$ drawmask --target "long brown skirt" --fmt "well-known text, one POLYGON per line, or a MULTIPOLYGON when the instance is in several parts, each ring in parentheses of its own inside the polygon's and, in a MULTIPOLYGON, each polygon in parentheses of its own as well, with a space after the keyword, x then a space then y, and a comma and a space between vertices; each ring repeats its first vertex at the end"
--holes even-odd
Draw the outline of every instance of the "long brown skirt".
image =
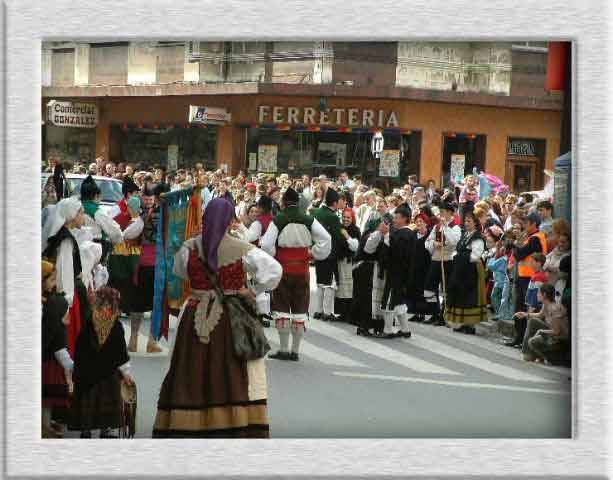
POLYGON ((195 302, 190 301, 185 308, 179 325, 170 367, 161 388, 158 404, 158 409, 153 431, 153 438, 269 438, 269 432, 266 397, 261 394, 250 397, 249 375, 247 363, 236 358, 233 351, 231 325, 225 311, 210 336, 210 342, 204 345, 195 334, 194 325, 195 302))

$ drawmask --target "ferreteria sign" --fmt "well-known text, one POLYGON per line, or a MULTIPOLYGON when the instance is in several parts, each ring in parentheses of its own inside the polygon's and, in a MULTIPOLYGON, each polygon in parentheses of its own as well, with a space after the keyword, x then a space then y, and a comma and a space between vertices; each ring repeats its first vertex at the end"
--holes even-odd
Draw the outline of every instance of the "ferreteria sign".
POLYGON ((52 100, 47 105, 48 118, 54 126, 64 127, 91 128, 97 127, 98 119, 98 110, 95 104, 76 103, 63 101, 52 100))
POLYGON ((263 123, 309 125, 328 125, 333 126, 366 127, 398 127, 398 118, 396 112, 383 110, 348 108, 331 108, 325 111, 310 107, 289 107, 260 105, 258 109, 258 122, 263 123))

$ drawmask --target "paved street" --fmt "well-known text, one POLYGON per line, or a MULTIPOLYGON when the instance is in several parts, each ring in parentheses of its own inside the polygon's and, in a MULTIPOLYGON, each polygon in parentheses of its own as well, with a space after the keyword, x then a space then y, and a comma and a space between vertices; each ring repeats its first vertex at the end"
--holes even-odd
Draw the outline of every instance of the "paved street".
MULTIPOLYGON (((277 438, 392 437, 512 437, 570 437, 571 431, 570 369, 529 364, 520 360, 520 351, 497 344, 493 339, 456 333, 447 328, 412 324, 413 338, 386 340, 357 337, 351 325, 314 321, 310 322, 299 363, 268 360, 269 404, 271 435, 277 438)), ((133 372, 137 382, 139 394, 137 437, 149 437, 155 414, 155 407, 160 386, 169 364, 168 353, 158 356, 138 354, 132 356, 133 372)), ((267 330, 274 352, 278 347, 276 331, 271 328, 267 330)), ((142 333, 146 332, 149 324, 143 324, 142 333)), ((141 335, 142 348, 147 338, 141 335)), ((172 329, 170 347, 174 337, 172 329)))

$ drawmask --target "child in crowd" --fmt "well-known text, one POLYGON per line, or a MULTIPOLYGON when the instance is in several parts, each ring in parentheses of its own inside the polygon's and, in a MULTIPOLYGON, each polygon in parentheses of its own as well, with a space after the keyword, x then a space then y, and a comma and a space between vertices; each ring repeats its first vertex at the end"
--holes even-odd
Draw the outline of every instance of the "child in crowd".
POLYGON ((538 298, 538 293, 539 289, 542 285, 547 283, 547 274, 543 269, 546 259, 545 255, 539 252, 534 254, 533 254, 531 263, 535 273, 532 276, 526 292, 526 300, 525 300, 528 312, 536 312, 541 308, 541 304, 538 298))
POLYGON ((71 430, 81 430, 81 438, 91 438, 91 430, 100 429, 100 438, 117 438, 110 433, 110 429, 122 427, 121 404, 121 381, 132 386, 134 382, 129 371, 130 366, 123 326, 118 320, 120 312, 119 303, 120 299, 118 290, 108 287, 103 287, 96 291, 93 311, 86 316, 86 322, 77 342, 74 363, 74 398, 72 408, 72 417, 71 430))
POLYGON ((68 352, 66 324, 69 305, 63 294, 56 291, 56 274, 55 266, 50 262, 42 260, 42 267, 42 405, 43 409, 42 420, 42 438, 54 438, 61 437, 63 432, 55 428, 52 419, 52 413, 66 415, 70 402, 70 395, 72 387, 72 378, 73 362, 68 352))
POLYGON ((494 279, 494 283, 491 295, 491 302, 496 316, 492 318, 496 320, 507 318, 506 311, 508 307, 510 299, 509 279, 507 271, 509 256, 512 249, 512 243, 507 242, 504 247, 498 249, 496 255, 488 259, 486 266, 488 270, 492 272, 494 279), (502 310, 504 306, 505 311, 502 310))

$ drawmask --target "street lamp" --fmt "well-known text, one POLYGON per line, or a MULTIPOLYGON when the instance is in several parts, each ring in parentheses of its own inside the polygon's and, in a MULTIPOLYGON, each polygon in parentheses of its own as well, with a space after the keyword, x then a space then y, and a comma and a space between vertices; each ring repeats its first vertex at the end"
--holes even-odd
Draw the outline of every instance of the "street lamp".
POLYGON ((379 159, 381 154, 383 151, 384 143, 384 139, 383 135, 381 131, 377 131, 373 136, 371 143, 371 151, 375 159, 379 159))

